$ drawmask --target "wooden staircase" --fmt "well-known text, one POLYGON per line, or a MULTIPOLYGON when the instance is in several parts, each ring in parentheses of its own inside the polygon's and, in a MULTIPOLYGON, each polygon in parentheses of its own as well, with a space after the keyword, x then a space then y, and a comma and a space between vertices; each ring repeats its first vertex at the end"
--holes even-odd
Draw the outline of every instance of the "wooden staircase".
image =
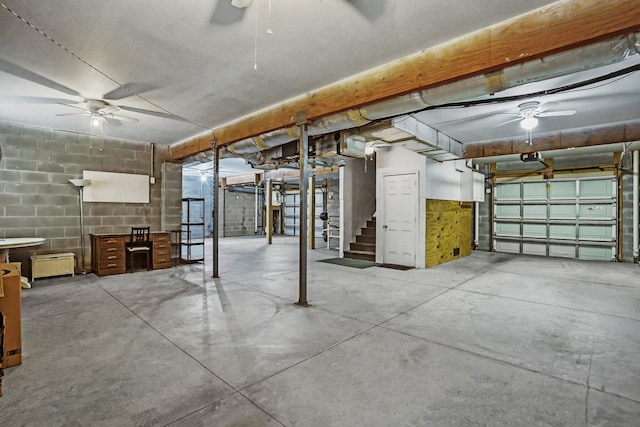
POLYGON ((350 243, 350 249, 344 251, 344 257, 347 258, 363 260, 375 262, 376 238, 376 221, 375 218, 367 221, 366 226, 361 228, 361 233, 356 236, 356 241, 350 243))

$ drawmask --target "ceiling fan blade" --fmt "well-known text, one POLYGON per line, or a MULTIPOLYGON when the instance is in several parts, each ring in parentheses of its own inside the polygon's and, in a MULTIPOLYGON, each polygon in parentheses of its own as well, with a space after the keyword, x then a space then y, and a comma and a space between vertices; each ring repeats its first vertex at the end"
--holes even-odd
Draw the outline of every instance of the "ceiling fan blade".
POLYGON ((79 116, 77 115, 84 116, 90 116, 91 114, 91 113, 87 111, 83 113, 72 113, 56 114, 56 116, 79 116))
POLYGON ((107 125, 115 127, 120 127, 123 125, 121 121, 115 119, 104 117, 103 118, 104 122, 105 121, 107 125))
POLYGON ((103 97, 103 99, 112 100, 117 100, 131 96, 147 92, 156 88, 155 86, 143 83, 136 83, 134 82, 125 84, 107 93, 103 97))
POLYGON ((518 117, 518 118, 513 119, 503 122, 500 123, 492 126, 493 127, 497 127, 505 125, 509 123, 510 123, 522 120, 522 117, 518 117))
POLYGON ((134 123, 138 123, 139 121, 138 119, 126 116, 122 116, 113 114, 111 113, 107 113, 109 114, 101 115, 101 116, 108 120, 108 119, 117 120, 123 122, 134 123))
POLYGON ((459 122, 467 122, 475 120, 479 120, 487 117, 492 116, 499 114, 519 116, 519 113, 503 112, 496 112, 492 111, 490 112, 482 113, 467 117, 460 117, 453 119, 432 123, 429 125, 434 126, 441 125, 450 123, 459 122))
POLYGON ((79 107, 75 105, 70 104, 63 102, 59 102, 58 104, 66 106, 73 108, 79 109, 84 111, 90 113, 86 108, 79 107))
POLYGON ((78 92, 38 74, 30 71, 10 62, 0 58, 0 70, 17 77, 22 78, 66 94, 74 96, 81 96, 78 92))
POLYGON ((120 110, 118 107, 112 105, 108 105, 98 111, 101 114, 112 114, 120 110))
POLYGON ((348 3, 369 20, 375 21, 382 17, 385 11, 386 5, 386 0, 346 0, 347 4, 348 3))
POLYGON ((59 98, 52 98, 40 97, 28 96, 0 95, 0 98, 11 101, 11 102, 29 104, 59 104, 74 103, 75 101, 67 99, 59 98))
POLYGON ((573 110, 565 110, 549 111, 536 114, 536 117, 551 117, 566 116, 570 116, 576 114, 576 110, 572 109, 573 110))
POLYGON ((230 0, 218 0, 212 15, 210 19, 210 24, 225 25, 229 25, 240 22, 243 18, 245 13, 246 8, 241 8, 233 6, 230 0))
POLYGON ((178 116, 164 112, 160 112, 142 109, 137 108, 133 107, 123 106, 122 105, 118 107, 122 110, 143 114, 150 115, 162 118, 180 121, 188 122, 188 120, 178 116))
POLYGON ((538 112, 539 113, 546 111, 559 105, 557 102, 546 102, 537 107, 536 110, 536 116, 538 112))

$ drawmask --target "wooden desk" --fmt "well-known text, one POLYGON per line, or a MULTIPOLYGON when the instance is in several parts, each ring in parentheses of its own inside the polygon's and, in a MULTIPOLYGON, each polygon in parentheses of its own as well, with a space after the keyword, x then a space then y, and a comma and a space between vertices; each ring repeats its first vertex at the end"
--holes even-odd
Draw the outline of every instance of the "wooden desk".
MULTIPOLYGON (((91 264, 92 270, 96 275, 100 276, 126 273, 125 244, 130 241, 130 233, 111 233, 109 234, 90 234, 91 240, 91 264)), ((151 232, 152 251, 151 262, 151 269, 157 269, 168 268, 172 266, 171 259, 171 247, 170 232, 151 232)))

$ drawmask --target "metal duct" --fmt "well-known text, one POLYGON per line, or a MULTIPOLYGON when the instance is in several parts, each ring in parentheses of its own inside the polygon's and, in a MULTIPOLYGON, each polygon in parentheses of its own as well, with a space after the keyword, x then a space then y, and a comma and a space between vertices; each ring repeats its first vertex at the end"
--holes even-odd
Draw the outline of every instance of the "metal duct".
POLYGON ((420 92, 420 96, 427 105, 438 105, 450 103, 485 95, 492 92, 488 92, 486 82, 489 79, 494 79, 494 72, 490 75, 481 75, 468 78, 451 83, 428 89, 420 92))
POLYGON ((368 106, 360 107, 359 109, 360 115, 370 121, 374 121, 415 111, 422 109, 430 105, 425 101, 420 92, 415 92, 409 94, 386 100, 368 106))
MULTIPOLYGON (((508 67, 493 73, 471 77, 448 84, 393 98, 355 109, 317 119, 309 125, 309 135, 314 136, 360 127, 371 122, 417 111, 430 106, 469 99, 498 92, 525 84, 544 80, 619 62, 640 51, 640 33, 633 33, 628 35, 563 52, 508 67)), ((249 138, 227 145, 228 151, 222 157, 243 157, 291 142, 299 138, 296 127, 272 131, 253 138, 249 138)))
POLYGON ((362 126, 367 124, 371 121, 364 117, 359 110, 350 110, 345 112, 329 115, 314 121, 308 126, 309 135, 313 136, 331 133, 343 130, 362 126))
POLYGON ((286 129, 281 129, 277 130, 261 135, 264 145, 270 148, 276 147, 292 141, 298 139, 297 128, 290 128, 286 129))
POLYGON ((245 154, 250 154, 258 152, 263 150, 264 148, 260 147, 256 142, 256 138, 247 138, 226 146, 228 151, 241 157, 245 154))
POLYGON ((472 77, 444 85, 422 91, 421 96, 428 105, 437 105, 464 100, 484 95, 491 94, 526 84, 541 81, 620 62, 628 57, 637 53, 640 48, 640 37, 635 33, 629 35, 562 52, 508 67, 496 72, 472 77))
POLYGON ((631 35, 596 43, 579 48, 559 53, 506 68, 502 72, 506 84, 501 90, 525 84, 562 76, 576 72, 587 70, 619 62, 636 53, 637 35, 632 33, 631 35))

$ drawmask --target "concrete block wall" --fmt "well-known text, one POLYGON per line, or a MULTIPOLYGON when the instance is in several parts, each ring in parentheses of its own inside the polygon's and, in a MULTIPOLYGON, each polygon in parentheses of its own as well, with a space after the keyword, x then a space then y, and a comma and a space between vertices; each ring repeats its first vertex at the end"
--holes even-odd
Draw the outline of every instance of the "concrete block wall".
MULTIPOLYGON (((11 250, 11 260, 23 262, 23 274, 28 274, 29 255, 33 254, 67 252, 75 252, 79 263, 81 258, 80 205, 79 191, 67 181, 71 178, 80 178, 84 170, 140 174, 149 175, 151 167, 151 144, 97 137, 3 122, 0 122, 0 145, 4 154, 0 166, 0 237, 45 237, 45 243, 41 246, 11 250)), ((152 230, 180 228, 181 164, 168 165, 164 163, 168 153, 166 147, 156 146, 155 164, 156 184, 150 186, 150 204, 125 203, 84 203, 85 223, 85 269, 90 270, 90 233, 129 232, 132 225, 150 225, 152 230)))
POLYGON ((633 179, 632 156, 630 152, 622 159, 622 168, 620 182, 622 192, 621 207, 621 213, 620 223, 622 234, 620 243, 622 246, 621 261, 626 262, 634 262, 633 251, 633 179))
POLYGON ((236 191, 227 186, 224 190, 224 220, 223 233, 224 237, 235 236, 251 235, 255 234, 255 196, 254 192, 236 191))

